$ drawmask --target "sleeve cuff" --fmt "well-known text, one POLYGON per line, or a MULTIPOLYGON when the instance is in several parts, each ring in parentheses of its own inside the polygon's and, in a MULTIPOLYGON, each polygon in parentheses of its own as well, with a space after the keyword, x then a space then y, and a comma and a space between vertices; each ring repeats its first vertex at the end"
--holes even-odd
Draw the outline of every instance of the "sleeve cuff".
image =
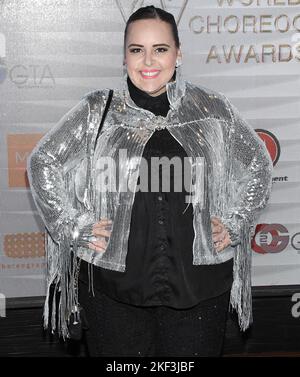
POLYGON ((94 219, 92 215, 88 213, 84 213, 76 218, 72 229, 71 238, 72 245, 77 247, 79 246, 84 247, 88 247, 89 242, 93 240, 94 236, 92 232, 93 230, 93 224, 95 223, 94 219))
POLYGON ((243 220, 239 217, 235 215, 233 215, 233 216, 221 218, 222 223, 223 223, 227 230, 229 234, 231 242, 231 246, 234 247, 238 245, 241 241, 240 234, 241 223, 239 223, 243 220))

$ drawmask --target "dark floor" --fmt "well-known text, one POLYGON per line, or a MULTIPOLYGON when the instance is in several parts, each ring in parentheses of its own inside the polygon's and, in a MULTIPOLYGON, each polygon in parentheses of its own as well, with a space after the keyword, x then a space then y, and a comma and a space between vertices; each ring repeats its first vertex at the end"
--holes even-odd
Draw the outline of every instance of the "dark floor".
MULTIPOLYGON (((290 310, 294 304, 291 299, 293 293, 300 292, 300 286, 292 286, 294 287, 270 288, 257 289, 253 294, 253 311, 254 323, 251 328, 245 333, 240 332, 236 320, 235 314, 230 313, 228 317, 223 357, 300 357, 300 317, 294 318, 290 310)), ((6 318, 0 318, 0 357, 10 356, 21 357, 67 357, 78 356, 83 358, 86 354, 84 344, 71 342, 66 344, 54 337, 51 338, 42 331, 42 305, 43 298, 34 298, 33 300, 25 299, 10 304, 6 314, 6 318)))

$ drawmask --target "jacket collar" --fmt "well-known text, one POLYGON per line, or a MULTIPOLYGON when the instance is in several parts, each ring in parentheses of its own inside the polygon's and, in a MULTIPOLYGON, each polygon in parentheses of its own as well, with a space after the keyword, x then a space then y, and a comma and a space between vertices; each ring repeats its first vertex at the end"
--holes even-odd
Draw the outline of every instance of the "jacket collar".
MULTIPOLYGON (((174 110, 178 108, 181 98, 185 95, 186 87, 186 82, 182 76, 181 71, 181 67, 178 67, 176 73, 176 80, 166 83, 167 92, 167 96, 170 104, 170 108, 174 110)), ((127 81, 128 72, 126 71, 123 76, 122 83, 122 87, 124 98, 125 103, 129 106, 136 109, 142 109, 137 106, 130 96, 127 81)))

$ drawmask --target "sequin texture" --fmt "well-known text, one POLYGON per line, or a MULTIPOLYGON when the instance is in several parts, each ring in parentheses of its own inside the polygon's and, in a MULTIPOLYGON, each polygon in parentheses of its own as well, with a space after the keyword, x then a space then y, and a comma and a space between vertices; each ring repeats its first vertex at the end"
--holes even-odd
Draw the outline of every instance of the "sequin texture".
MULTIPOLYGON (((48 292, 45 304, 45 327, 48 327, 49 289, 51 283, 56 283, 57 290, 61 289, 61 301, 59 309, 52 305, 52 311, 59 310, 59 331, 64 336, 68 335, 67 324, 69 315, 77 301, 74 289, 74 270, 77 261, 70 251, 70 244, 75 254, 89 263, 116 271, 125 271, 128 240, 132 207, 134 199, 134 191, 102 192, 96 183, 95 173, 98 159, 103 156, 109 156, 116 162, 117 174, 131 187, 136 187, 138 174, 133 174, 131 160, 140 161, 146 143, 156 129, 166 128, 182 146, 195 166, 197 157, 204 156, 202 182, 196 186, 202 188, 201 200, 193 202, 193 223, 195 234, 193 246, 193 264, 213 264, 225 262, 234 256, 234 281, 231 293, 231 304, 239 314, 240 327, 245 330, 252 321, 251 298, 251 240, 259 214, 266 205, 270 196, 272 180, 272 163, 264 144, 235 108, 224 95, 185 80, 180 74, 176 75, 176 81, 167 83, 167 93, 171 108, 166 117, 156 116, 149 111, 138 107, 130 98, 125 73, 122 88, 116 89, 95 149, 94 148, 98 128, 108 95, 108 88, 87 93, 39 142, 28 159, 28 175, 34 200, 47 229, 47 250, 48 274, 47 278, 48 292), (91 235, 90 225, 102 218, 112 219, 112 230, 106 251, 100 254, 86 248, 91 235), (233 244, 219 254, 213 247, 210 220, 211 216, 218 216, 227 227, 233 244), (119 161, 119 149, 125 149, 127 153, 123 161, 119 161)), ((201 179, 195 175, 192 180, 201 179)), ((53 320, 51 326, 56 329, 53 320)))

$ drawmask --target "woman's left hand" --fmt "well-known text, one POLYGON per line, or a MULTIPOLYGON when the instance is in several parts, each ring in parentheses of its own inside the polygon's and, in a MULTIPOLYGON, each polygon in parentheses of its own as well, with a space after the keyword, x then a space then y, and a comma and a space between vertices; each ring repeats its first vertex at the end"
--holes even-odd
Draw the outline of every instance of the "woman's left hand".
POLYGON ((219 218, 215 217, 211 217, 212 235, 212 237, 215 249, 218 252, 220 252, 231 244, 231 240, 228 232, 226 228, 219 218))

